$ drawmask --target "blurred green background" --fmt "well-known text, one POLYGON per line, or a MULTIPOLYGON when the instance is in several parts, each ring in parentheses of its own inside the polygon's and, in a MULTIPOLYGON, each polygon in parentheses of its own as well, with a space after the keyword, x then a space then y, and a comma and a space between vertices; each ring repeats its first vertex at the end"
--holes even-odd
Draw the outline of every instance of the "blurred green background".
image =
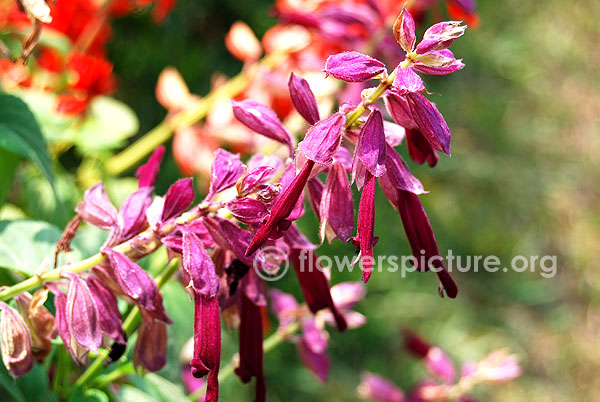
MULTIPOLYGON (((600 252, 600 72, 600 4, 596 1, 478 1, 481 24, 453 44, 452 51, 467 64, 463 71, 446 77, 425 77, 428 90, 443 95, 433 97, 453 133, 452 158, 442 156, 436 169, 409 163, 412 171, 431 193, 421 197, 435 231, 442 254, 451 249, 454 255, 497 255, 505 265, 516 255, 557 255, 558 275, 546 280, 537 272, 473 272, 453 274, 460 288, 458 299, 439 299, 435 274, 413 274, 403 279, 399 273, 375 272, 369 282, 367 298, 356 308, 369 318, 367 326, 342 334, 331 332, 330 353, 333 363, 328 383, 321 383, 301 365, 294 346, 285 343, 264 357, 269 401, 354 401, 361 371, 368 370, 388 377, 406 390, 425 375, 423 365, 403 350, 400 330, 408 327, 446 350, 457 363, 483 358, 491 350, 505 347, 519 355, 525 374, 508 384, 478 389, 472 394, 480 401, 600 401, 600 271, 596 265, 600 252)), ((116 20, 109 52, 121 84, 116 96, 132 107, 140 118, 140 134, 162 121, 165 112, 155 99, 154 90, 157 76, 167 64, 177 67, 194 93, 207 94, 212 73, 223 72, 232 77, 242 66, 228 54, 222 42, 233 21, 245 20, 260 37, 275 22, 269 11, 271 1, 181 0, 162 25, 154 25, 144 13, 116 20)), ((165 306, 177 324, 170 328, 171 364, 160 374, 179 382, 178 350, 192 332, 192 305, 177 284, 166 288, 165 306)), ((405 255, 410 253, 400 220, 381 193, 377 193, 376 234, 381 236, 374 253, 405 255)), ((222 401, 251 401, 254 389, 232 377, 222 384, 222 401)), ((170 155, 156 191, 161 194, 179 174, 170 155)), ((224 363, 236 349, 236 334, 224 334, 224 363)), ((307 215, 299 225, 317 241, 318 223, 307 215)), ((290 275, 274 285, 300 296, 294 276, 290 275)), ((323 248, 329 253, 352 255, 353 247, 337 243, 323 248)), ((332 282, 359 280, 358 273, 335 273, 332 282)), ((28 209, 31 217, 52 220, 34 208, 28 209)))

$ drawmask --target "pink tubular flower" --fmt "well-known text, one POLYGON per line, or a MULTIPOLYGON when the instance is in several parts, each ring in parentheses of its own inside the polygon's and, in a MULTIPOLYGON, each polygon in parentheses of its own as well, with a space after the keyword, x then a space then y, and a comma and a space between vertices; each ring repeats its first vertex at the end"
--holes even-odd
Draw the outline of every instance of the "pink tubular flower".
POLYGON ((252 296, 249 293, 251 284, 246 276, 242 281, 242 292, 239 307, 240 320, 239 349, 240 360, 239 366, 234 370, 242 382, 246 383, 250 381, 253 376, 256 379, 255 392, 255 402, 266 402, 266 389, 263 368, 263 328, 261 307, 251 300, 252 296))
POLYGON ((292 248, 290 255, 290 259, 294 265, 295 271, 302 291, 310 310, 315 313, 322 309, 329 308, 335 319, 338 330, 343 331, 347 328, 347 324, 343 316, 339 312, 333 301, 330 294, 329 285, 322 268, 319 264, 317 255, 311 251, 292 248), (307 257, 311 259, 307 262, 307 257))
POLYGON ((404 394, 402 390, 388 380, 376 374, 366 372, 361 375, 361 381, 357 391, 360 398, 370 400, 381 402, 404 402, 405 400, 404 394))

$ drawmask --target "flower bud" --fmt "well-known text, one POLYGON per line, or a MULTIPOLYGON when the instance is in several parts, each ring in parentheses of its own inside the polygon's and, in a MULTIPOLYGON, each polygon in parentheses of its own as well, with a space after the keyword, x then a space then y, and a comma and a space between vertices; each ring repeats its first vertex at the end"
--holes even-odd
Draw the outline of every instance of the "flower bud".
POLYGON ((415 24, 414 20, 411 14, 404 7, 401 12, 397 18, 393 26, 393 32, 397 42, 408 53, 412 52, 414 48, 416 40, 415 33, 415 24))
POLYGON ((461 26, 461 21, 445 21, 433 25, 425 31, 422 41, 417 45, 416 52, 419 54, 423 54, 433 50, 440 50, 448 48, 455 39, 463 35, 467 27, 465 26, 461 26))
POLYGON ((17 378, 29 372, 33 366, 34 361, 31 344, 31 337, 28 328, 24 321, 18 313, 4 302, 0 302, 0 346, 3 363, 13 378, 17 378))
POLYGON ((226 47, 233 56, 245 62, 250 61, 255 61, 259 59, 262 52, 262 48, 258 40, 248 25, 241 21, 237 21, 232 26, 225 38, 226 47))
POLYGON ((84 195, 84 200, 77 205, 76 211, 88 224, 107 230, 111 229, 117 222, 117 211, 113 204, 109 200, 102 182, 101 181, 87 190, 84 195))
POLYGON ((240 154, 233 154, 219 148, 215 153, 213 163, 211 169, 211 179, 209 195, 206 197, 209 199, 216 194, 236 184, 236 183, 244 173, 245 169, 245 165, 240 160, 240 154))
POLYGON ((363 82, 373 78, 385 71, 385 65, 380 61, 359 52, 352 51, 350 52, 344 52, 329 56, 326 62, 326 66, 323 71, 328 75, 332 75, 336 78, 348 82, 363 82))
POLYGON ((318 122, 320 118, 317 102, 315 96, 306 80, 293 74, 292 71, 288 84, 291 99, 294 106, 299 113, 308 123, 312 125, 318 122))
POLYGON ((238 120, 252 130, 264 136, 287 146, 289 150, 290 155, 293 155, 292 140, 291 135, 281 122, 273 110, 259 103, 252 100, 237 101, 232 100, 233 113, 238 120))
POLYGON ((358 395, 363 399, 372 400, 382 402, 401 402, 405 401, 404 393, 401 389, 386 379, 376 374, 366 372, 361 375, 361 382, 358 388, 358 395))

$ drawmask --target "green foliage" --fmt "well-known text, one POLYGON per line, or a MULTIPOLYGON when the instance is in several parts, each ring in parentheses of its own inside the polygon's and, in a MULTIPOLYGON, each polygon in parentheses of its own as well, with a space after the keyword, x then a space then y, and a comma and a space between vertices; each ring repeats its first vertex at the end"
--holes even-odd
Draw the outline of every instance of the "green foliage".
POLYGON ((54 174, 53 167, 47 152, 46 142, 42 134, 39 126, 35 118, 25 103, 16 96, 0 93, 0 148, 24 157, 33 162, 40 170, 46 179, 52 184, 54 180, 54 174))
MULTIPOLYGON (((19 220, 15 221, 0 221, 0 267, 28 276, 39 274, 41 268, 48 269, 52 267, 54 260, 55 243, 60 238, 62 231, 56 227, 43 221, 19 220)), ((60 264, 69 261, 79 261, 83 255, 77 251, 76 241, 72 252, 60 257, 60 264)))

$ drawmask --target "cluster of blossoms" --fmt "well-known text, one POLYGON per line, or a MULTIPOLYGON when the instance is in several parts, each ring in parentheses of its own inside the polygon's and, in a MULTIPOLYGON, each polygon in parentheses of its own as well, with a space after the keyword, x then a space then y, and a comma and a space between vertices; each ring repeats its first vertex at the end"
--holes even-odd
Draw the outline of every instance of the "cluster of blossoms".
MULTIPOLYGON (((321 80, 322 61, 330 55, 346 51, 356 50, 372 55, 390 65, 397 65, 405 56, 403 49, 398 46, 389 29, 396 19, 400 3, 387 0, 347 0, 339 1, 317 0, 279 0, 275 3, 274 12, 280 22, 269 29, 260 42, 244 22, 235 22, 224 40, 227 48, 233 56, 244 62, 245 87, 235 96, 236 100, 253 99, 272 109, 287 126, 297 127, 301 124, 298 120, 288 93, 289 72, 293 71, 311 83, 320 110, 329 114, 334 105, 331 99, 338 97, 339 102, 349 101, 359 103, 362 85, 348 86, 341 91, 335 82, 321 80), (260 61, 262 53, 266 57, 260 61)), ((233 116, 229 103, 224 98, 215 102, 203 122, 176 128, 173 143, 173 152, 181 172, 209 178, 213 152, 222 145, 242 154, 249 154, 269 148, 269 144, 256 136, 233 116)), ((200 98, 190 93, 183 79, 172 66, 163 71, 157 83, 156 94, 158 100, 172 116, 182 111, 193 110, 200 98)), ((450 0, 445 2, 450 16, 470 23, 476 20, 474 3, 470 0, 450 0)), ((407 9, 419 20, 424 19, 425 13, 439 4, 439 0, 415 0, 407 2, 407 9)), ((213 81, 213 90, 217 90, 227 82, 224 76, 217 76, 213 81)))
POLYGON ((422 360, 427 371, 433 377, 422 381, 406 396, 402 390, 384 377, 369 372, 363 373, 361 383, 358 387, 358 395, 363 399, 381 402, 419 402, 457 400, 461 402, 475 402, 467 393, 477 385, 486 383, 497 384, 512 380, 520 376, 521 369, 515 355, 511 355, 504 350, 495 350, 479 362, 468 361, 463 364, 457 379, 454 363, 441 348, 431 345, 413 333, 407 332, 405 336, 405 346, 408 351, 422 360))
MULTIPOLYGON (((438 109, 423 94, 425 88, 419 74, 448 74, 464 67, 447 48, 466 29, 457 22, 441 22, 427 29, 421 42, 416 44, 414 19, 405 9, 394 23, 393 34, 406 56, 388 75, 384 62, 355 51, 336 53, 327 59, 324 72, 346 82, 360 83, 379 78, 379 86, 364 90, 360 103, 344 102, 336 112, 322 119, 315 95, 305 79, 292 73, 287 81, 291 103, 310 126, 298 146, 273 109, 253 100, 232 101, 232 115, 249 129, 283 146, 285 156, 255 154, 245 163, 235 154, 220 149, 215 152, 207 197, 191 208, 195 195, 191 178, 179 180, 162 196, 151 196, 165 148, 157 148, 147 163, 137 170, 138 190, 126 198, 119 210, 111 203, 101 182, 87 190, 83 200, 77 207, 73 228, 81 221, 110 232, 101 252, 105 258, 88 273, 74 273, 65 266, 60 280, 48 283, 34 295, 18 295, 17 302, 24 305, 20 315, 3 302, 2 351, 4 362, 15 377, 30 370, 33 358, 43 359, 49 341, 57 332, 74 360, 85 364, 89 351, 96 352, 100 346, 111 346, 112 358, 117 358, 127 342, 116 297, 137 305, 142 315, 134 356, 135 365, 154 372, 165 365, 168 326, 169 322, 157 283, 135 262, 164 244, 171 258, 179 258, 179 278, 195 302, 194 341, 190 373, 197 378, 207 376, 206 401, 217 401, 219 390, 218 377, 221 355, 221 319, 239 330, 239 363, 235 371, 243 382, 256 381, 256 401, 266 401, 266 389, 263 371, 263 311, 270 293, 273 309, 284 328, 294 321, 302 326, 302 336, 289 338, 297 344, 304 363, 323 380, 329 366, 325 325, 328 321, 341 331, 364 324, 365 318, 349 309, 365 294, 361 284, 342 284, 330 288, 329 279, 322 269, 303 270, 300 255, 317 248, 294 224, 304 213, 305 193, 321 225, 321 241, 337 239, 356 245, 364 283, 371 277, 375 243, 375 198, 376 183, 399 213, 414 256, 428 259, 440 255, 431 226, 417 195, 427 192, 394 148, 405 141, 414 162, 436 165, 437 151, 450 154, 450 131, 438 109), (292 297, 272 289, 269 293, 259 275, 260 270, 275 272, 283 262, 292 262, 307 306, 300 308, 292 297), (56 315, 52 318, 42 305, 50 291, 54 295, 56 315), (356 226, 351 186, 354 182, 361 192, 356 226), (383 113, 374 102, 383 96, 387 111, 395 122, 385 121, 383 113), (284 252, 275 257, 261 250, 263 246, 275 247, 284 252)), ((432 266, 418 265, 419 271, 436 271, 440 282, 439 293, 455 298, 459 289, 439 258, 432 266)), ((59 242, 59 249, 68 250, 68 238, 59 242)), ((318 256, 312 252, 313 267, 318 267, 318 256)), ((75 230, 66 230, 69 238, 75 230)))
POLYGON ((106 58, 106 45, 111 35, 110 19, 114 17, 122 17, 140 8, 154 4, 152 12, 153 19, 158 23, 163 20, 175 4, 175 0, 113 0, 104 2, 91 0, 58 0, 47 3, 43 0, 2 0, 0 8, 0 31, 19 37, 24 37, 28 31, 34 31, 23 43, 22 59, 26 60, 38 43, 42 29, 47 33, 65 39, 69 44, 67 51, 50 44, 40 44, 38 48, 39 52, 35 59, 26 64, 13 61, 16 55, 11 55, 6 46, 0 42, 3 50, 0 55, 0 81, 4 89, 25 88, 47 91, 57 94, 56 110, 65 117, 78 115, 85 112, 90 102, 95 96, 109 94, 114 91, 116 84, 112 65, 106 58))

